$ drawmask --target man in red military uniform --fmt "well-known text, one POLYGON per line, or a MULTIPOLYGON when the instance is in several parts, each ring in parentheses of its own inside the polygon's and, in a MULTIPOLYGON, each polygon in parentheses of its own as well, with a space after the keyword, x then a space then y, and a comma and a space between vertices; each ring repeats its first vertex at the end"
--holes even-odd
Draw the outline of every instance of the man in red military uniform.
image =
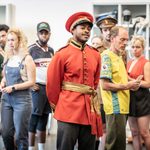
POLYGON ((96 89, 99 81, 100 69, 100 56, 98 51, 92 48, 86 44, 90 36, 90 32, 93 25, 93 17, 89 13, 85 12, 78 12, 69 17, 66 23, 66 28, 73 36, 68 45, 62 48, 56 53, 51 62, 48 68, 47 79, 47 95, 50 103, 52 107, 55 111, 54 117, 58 120, 57 139, 57 150, 73 150, 76 142, 78 139, 78 150, 94 150, 95 146, 95 137, 102 135, 102 130, 100 114, 99 109, 100 105, 96 95, 95 89, 96 89))

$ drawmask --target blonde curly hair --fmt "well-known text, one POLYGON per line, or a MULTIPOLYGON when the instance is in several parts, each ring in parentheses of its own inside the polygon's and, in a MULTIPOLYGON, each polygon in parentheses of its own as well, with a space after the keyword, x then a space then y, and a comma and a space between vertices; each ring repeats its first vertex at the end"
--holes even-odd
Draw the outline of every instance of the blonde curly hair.
MULTIPOLYGON (((10 34, 15 34, 17 36, 18 40, 18 46, 17 48, 19 52, 20 57, 23 57, 29 53, 28 50, 27 42, 28 44, 27 37, 25 35, 20 29, 16 28, 12 28, 8 30, 7 36, 10 34)), ((10 58, 14 55, 13 51, 9 49, 7 40, 6 42, 5 51, 4 63, 10 58)))

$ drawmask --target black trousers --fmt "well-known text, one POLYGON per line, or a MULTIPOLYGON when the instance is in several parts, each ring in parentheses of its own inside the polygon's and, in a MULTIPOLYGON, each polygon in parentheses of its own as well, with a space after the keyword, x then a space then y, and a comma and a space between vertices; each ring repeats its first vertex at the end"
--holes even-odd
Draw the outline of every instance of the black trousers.
POLYGON ((91 126, 87 125, 83 125, 71 123, 69 123, 58 121, 57 138, 57 150, 74 150, 74 145, 75 147, 76 142, 78 142, 78 150, 95 150, 95 142, 96 138, 94 134, 93 136, 91 133, 91 126))

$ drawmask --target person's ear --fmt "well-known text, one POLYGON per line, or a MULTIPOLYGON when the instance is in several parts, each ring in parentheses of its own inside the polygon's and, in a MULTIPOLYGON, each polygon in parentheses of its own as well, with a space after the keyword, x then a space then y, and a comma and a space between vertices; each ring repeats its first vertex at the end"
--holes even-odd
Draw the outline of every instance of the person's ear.
POLYGON ((69 32, 73 35, 74 30, 75 32, 76 27, 75 27, 69 32))

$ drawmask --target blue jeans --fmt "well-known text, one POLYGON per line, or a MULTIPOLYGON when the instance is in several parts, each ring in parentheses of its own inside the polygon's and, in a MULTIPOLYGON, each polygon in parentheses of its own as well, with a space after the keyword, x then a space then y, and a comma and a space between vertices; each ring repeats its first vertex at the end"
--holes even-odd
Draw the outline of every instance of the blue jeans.
POLYGON ((28 93, 30 92, 25 90, 26 91, 17 91, 11 94, 4 94, 2 97, 2 135, 5 147, 8 150, 13 150, 15 149, 14 140, 14 134, 15 136, 15 140, 17 147, 18 150, 28 150, 28 127, 31 111, 31 97, 28 93))

